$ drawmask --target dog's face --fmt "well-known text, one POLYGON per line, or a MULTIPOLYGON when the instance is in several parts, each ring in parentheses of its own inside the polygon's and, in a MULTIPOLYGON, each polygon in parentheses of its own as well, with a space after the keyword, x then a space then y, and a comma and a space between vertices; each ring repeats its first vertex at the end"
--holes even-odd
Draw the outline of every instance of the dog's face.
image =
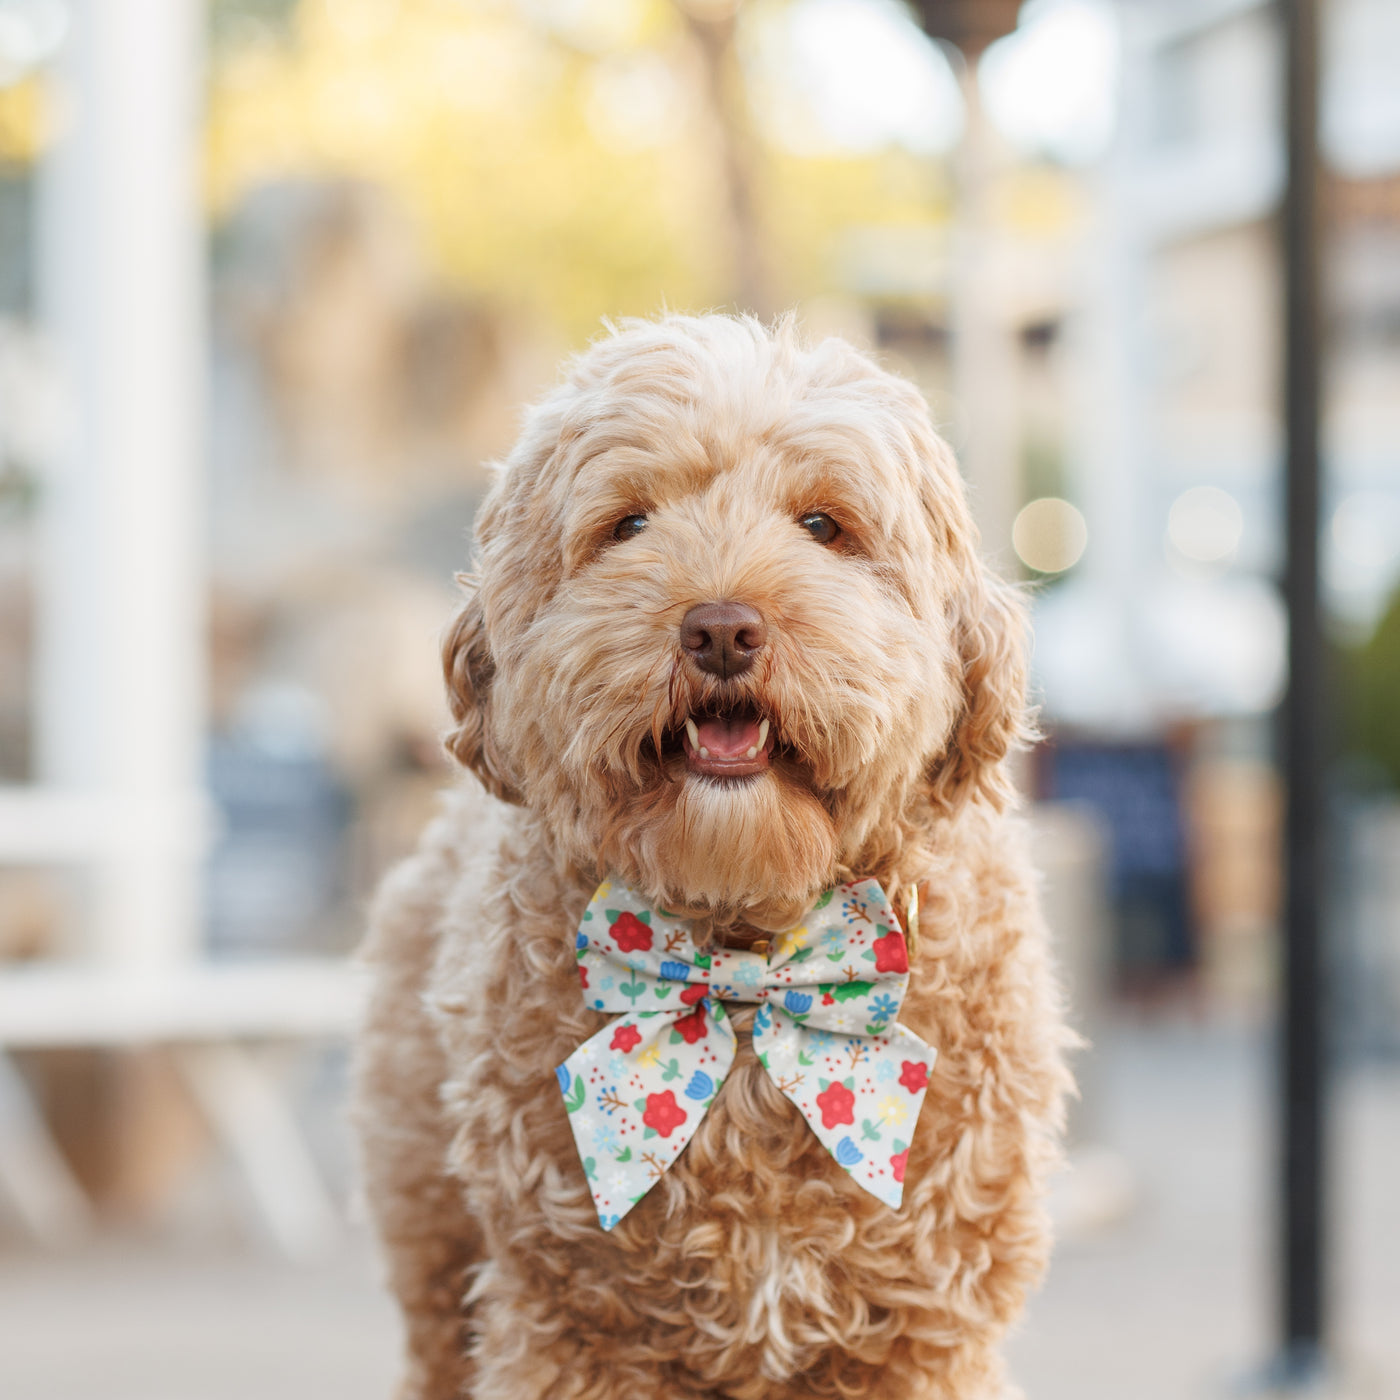
POLYGON ((536 811, 570 862, 612 870, 669 902, 782 917, 837 877, 880 873, 916 828, 978 796, 1003 801, 1002 759, 1023 725, 1020 613, 1011 594, 982 571, 956 468, 915 389, 837 340, 803 350, 790 329, 717 316, 631 325, 580 357, 566 383, 534 410, 478 519, 479 577, 445 644, 445 661, 456 727, 448 745, 497 792, 536 811))

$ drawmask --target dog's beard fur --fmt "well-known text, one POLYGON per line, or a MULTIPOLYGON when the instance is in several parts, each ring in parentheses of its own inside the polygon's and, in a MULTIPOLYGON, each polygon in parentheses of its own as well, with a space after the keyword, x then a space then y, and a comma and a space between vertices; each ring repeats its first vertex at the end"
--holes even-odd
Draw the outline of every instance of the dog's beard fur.
POLYGON ((721 916, 743 910, 749 921, 761 927, 773 920, 779 926, 798 912, 812 890, 828 882, 836 865, 839 838, 831 815, 810 789, 786 772, 774 770, 737 782, 720 782, 690 774, 654 789, 644 800, 620 808, 600 849, 605 862, 625 878, 651 888, 663 879, 662 896, 668 904, 705 906, 721 916))

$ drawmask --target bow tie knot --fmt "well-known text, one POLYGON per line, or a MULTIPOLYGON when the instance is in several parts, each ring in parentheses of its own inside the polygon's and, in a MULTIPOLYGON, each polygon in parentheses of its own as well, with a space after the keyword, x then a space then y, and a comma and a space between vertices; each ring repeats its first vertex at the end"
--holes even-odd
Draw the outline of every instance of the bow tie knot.
POLYGON ((732 1064, 738 1047, 724 1002, 760 1003, 753 1025, 753 1049, 776 1086, 794 1103, 839 1164, 865 1189, 896 1208, 901 1200, 905 1158, 936 1053, 895 1020, 908 982, 907 952, 902 931, 878 882, 860 881, 825 892, 801 924, 775 937, 768 953, 718 948, 703 953, 695 946, 688 921, 650 905, 621 882, 604 882, 585 911, 577 937, 577 959, 585 1001, 596 1011, 625 1013, 578 1048, 556 1071, 585 1171, 604 1228, 611 1228, 651 1188, 689 1141, 732 1064))

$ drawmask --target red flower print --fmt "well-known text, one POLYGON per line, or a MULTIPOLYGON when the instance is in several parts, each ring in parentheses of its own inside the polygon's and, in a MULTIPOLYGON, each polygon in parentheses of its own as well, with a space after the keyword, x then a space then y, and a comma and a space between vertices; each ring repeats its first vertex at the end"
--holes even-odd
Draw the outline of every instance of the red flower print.
POLYGON ((903 1183, 906 1169, 909 1149, 908 1148, 892 1156, 890 1160, 891 1169, 894 1180, 899 1183, 903 1183))
POLYGON ((666 1090, 660 1093, 647 1095, 647 1106, 643 1114, 643 1123, 663 1137, 669 1137, 672 1131, 686 1121, 687 1113, 676 1102, 672 1090, 666 1090))
POLYGON ((610 927, 610 933, 620 951, 629 952, 652 949, 653 931, 635 915, 629 911, 624 911, 610 927))
POLYGON ((876 967, 879 972, 904 973, 908 971, 907 949, 903 935, 896 929, 875 940, 873 946, 876 957, 876 967))
POLYGON ((634 1026, 624 1023, 617 1027, 610 1042, 610 1048, 624 1053, 629 1052, 639 1044, 642 1038, 639 1030, 634 1026))
POLYGON ((586 990, 589 986, 588 977, 588 968, 581 964, 577 966, 582 988, 586 990))
POLYGON ((678 1019, 672 1028, 679 1033, 688 1044, 693 1044, 707 1035, 707 1028, 704 1007, 697 1005, 694 1010, 678 1019))
POLYGON ((855 1098, 854 1093, 841 1082, 833 1082, 817 1096, 816 1101, 822 1112, 823 1126, 829 1129, 840 1124, 854 1124, 853 1109, 855 1098))
POLYGON ((705 997, 709 988, 702 984, 689 984, 680 992, 680 999, 684 1005, 694 1005, 705 997))
POLYGON ((924 1063, 903 1061, 899 1082, 912 1094, 922 1093, 927 1087, 928 1075, 928 1068, 924 1063))

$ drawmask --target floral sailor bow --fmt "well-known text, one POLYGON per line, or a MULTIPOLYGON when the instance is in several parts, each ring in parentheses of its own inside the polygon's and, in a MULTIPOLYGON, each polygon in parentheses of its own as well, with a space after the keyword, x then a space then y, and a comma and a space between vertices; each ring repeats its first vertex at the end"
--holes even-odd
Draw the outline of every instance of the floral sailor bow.
POLYGON ((825 891, 800 925, 773 937, 769 954, 718 948, 703 954, 694 947, 688 921, 656 908, 622 882, 604 882, 584 913, 577 937, 577 960, 586 1003, 598 1011, 627 1013, 584 1042, 556 1071, 586 1176, 604 1229, 611 1229, 671 1166, 695 1131, 733 1064, 737 1043, 723 1001, 761 1002, 753 1023, 753 1048, 777 1087, 797 1106, 820 1141, 859 1185, 893 1208, 901 1203, 905 1161, 936 1053, 905 1026, 894 1024, 909 979, 905 938, 880 884, 866 879, 825 891))

